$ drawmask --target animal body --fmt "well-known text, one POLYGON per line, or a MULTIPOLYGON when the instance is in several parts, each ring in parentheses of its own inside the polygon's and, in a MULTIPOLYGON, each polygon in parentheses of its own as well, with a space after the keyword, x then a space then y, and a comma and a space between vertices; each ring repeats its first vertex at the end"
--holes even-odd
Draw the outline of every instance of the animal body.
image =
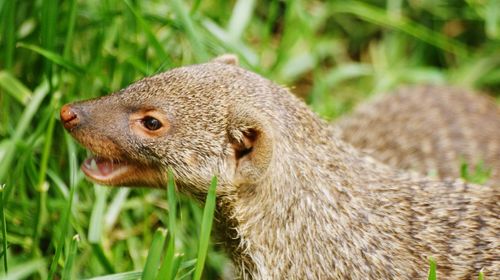
POLYGON ((500 188, 500 108, 492 98, 465 90, 446 86, 416 86, 402 88, 391 94, 387 94, 359 106, 353 113, 337 122, 341 132, 341 138, 352 145, 369 153, 377 159, 394 167, 414 170, 424 174, 435 174, 441 178, 459 178, 462 164, 467 164, 472 171, 479 166, 489 170, 489 179, 486 183, 500 188))
POLYGON ((205 198, 213 174, 219 179, 215 225, 232 258, 241 279, 414 279, 427 277, 429 255, 438 262, 438 275, 444 279, 475 279, 481 269, 490 280, 500 278, 499 221, 499 189, 482 187, 453 180, 439 181, 395 170, 358 151, 338 138, 335 128, 320 119, 287 90, 258 75, 231 64, 228 58, 203 64, 183 67, 143 79, 112 95, 66 105, 61 110, 61 121, 73 137, 95 155, 83 162, 82 169, 90 180, 107 185, 139 185, 162 188, 166 183, 167 168, 173 169, 178 190, 197 198, 205 198))

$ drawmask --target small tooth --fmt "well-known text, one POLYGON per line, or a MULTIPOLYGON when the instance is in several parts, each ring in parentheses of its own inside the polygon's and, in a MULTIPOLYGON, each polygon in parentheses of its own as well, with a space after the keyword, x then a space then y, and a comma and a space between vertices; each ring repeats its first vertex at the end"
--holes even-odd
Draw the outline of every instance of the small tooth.
POLYGON ((90 163, 90 165, 91 169, 96 170, 97 170, 98 166, 97 168, 97 164, 94 158, 93 157, 90 163))

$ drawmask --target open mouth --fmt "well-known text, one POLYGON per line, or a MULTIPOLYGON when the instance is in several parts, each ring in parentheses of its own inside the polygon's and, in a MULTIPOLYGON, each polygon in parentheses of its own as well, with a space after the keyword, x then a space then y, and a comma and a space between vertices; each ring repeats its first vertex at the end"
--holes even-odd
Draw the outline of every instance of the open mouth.
POLYGON ((102 183, 109 184, 117 180, 116 179, 120 178, 129 171, 130 167, 127 163, 120 161, 105 158, 96 156, 92 156, 84 161, 81 167, 82 171, 91 179, 97 182, 102 183))
POLYGON ((84 173, 90 180, 99 184, 113 186, 139 186, 162 187, 166 181, 165 173, 151 164, 141 164, 134 161, 123 159, 111 159, 100 156, 92 156, 85 160, 81 166, 81 168, 84 173))

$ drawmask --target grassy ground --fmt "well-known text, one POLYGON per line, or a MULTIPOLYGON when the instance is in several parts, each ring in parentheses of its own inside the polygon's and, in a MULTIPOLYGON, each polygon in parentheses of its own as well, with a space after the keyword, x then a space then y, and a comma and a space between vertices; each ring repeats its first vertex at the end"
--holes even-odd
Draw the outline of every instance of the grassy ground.
MULTIPOLYGON (((500 3, 495 0, 446 0, 420 1, 382 0, 360 1, 259 1, 251 0, 229 1, 159 1, 106 0, 26 1, 2 0, 0 6, 0 166, 2 242, 0 271, 9 271, 7 279, 29 278, 85 278, 157 267, 162 250, 152 250, 148 256, 149 248, 166 248, 165 259, 175 259, 179 269, 176 278, 191 277, 197 264, 203 213, 199 205, 183 197, 178 198, 178 208, 164 190, 114 189, 95 186, 84 179, 78 166, 87 153, 69 137, 58 122, 58 111, 63 103, 104 95, 117 90, 140 78, 181 65, 202 62, 222 53, 231 52, 239 55, 242 65, 290 88, 305 99, 315 111, 326 118, 335 118, 372 94, 410 83, 446 83, 484 90, 494 95, 500 93, 500 3), (170 228, 169 235, 157 228, 170 228), (168 215, 177 209, 176 216, 168 215)), ((203 277, 210 279, 222 276, 227 260, 217 244, 210 243, 203 277)), ((140 273, 131 273, 118 279, 136 278, 140 273)), ((145 278, 154 279, 154 272, 145 278)))

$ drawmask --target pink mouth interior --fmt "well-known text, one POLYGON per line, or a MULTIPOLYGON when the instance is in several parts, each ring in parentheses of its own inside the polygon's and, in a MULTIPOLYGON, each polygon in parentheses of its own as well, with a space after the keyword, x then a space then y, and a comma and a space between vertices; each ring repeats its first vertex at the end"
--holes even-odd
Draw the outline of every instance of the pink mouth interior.
POLYGON ((115 165, 116 167, 120 166, 112 160, 98 157, 93 157, 86 159, 83 164, 83 168, 95 174, 97 174, 101 176, 109 176, 115 169, 115 165))

